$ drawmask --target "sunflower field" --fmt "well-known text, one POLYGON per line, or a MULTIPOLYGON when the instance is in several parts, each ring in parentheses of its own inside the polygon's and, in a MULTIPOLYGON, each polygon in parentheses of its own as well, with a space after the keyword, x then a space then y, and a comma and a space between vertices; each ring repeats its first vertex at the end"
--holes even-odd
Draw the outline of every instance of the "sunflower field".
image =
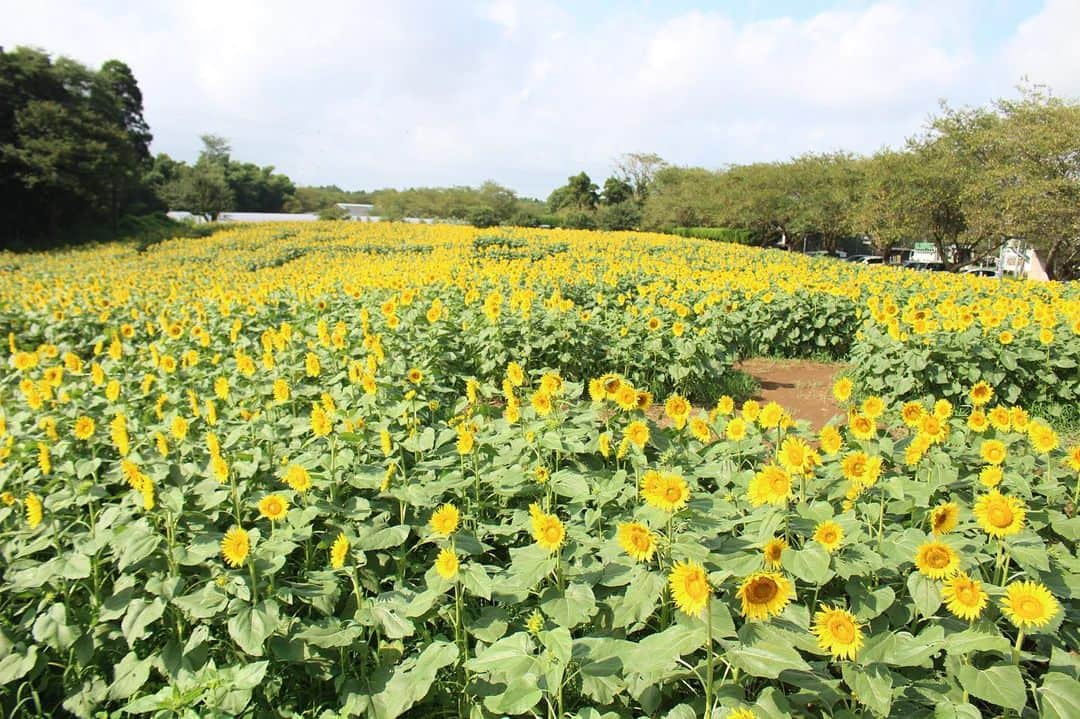
POLYGON ((203 239, 0 257, 0 705, 4 716, 153 717, 663 717, 1080 717, 1080 517, 1080 447, 1053 415, 1080 402, 1080 288, 867 267, 666 235, 351 223, 240 225, 203 239), (832 392, 845 410, 823 428, 726 390, 733 361, 759 355, 851 360, 832 392))

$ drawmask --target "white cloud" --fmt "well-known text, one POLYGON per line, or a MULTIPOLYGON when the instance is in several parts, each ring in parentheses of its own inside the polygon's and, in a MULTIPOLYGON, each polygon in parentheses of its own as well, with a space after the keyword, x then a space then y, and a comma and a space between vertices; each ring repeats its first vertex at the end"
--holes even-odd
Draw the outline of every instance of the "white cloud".
MULTIPOLYGON (((616 10, 590 21, 551 1, 493 0, 464 5, 438 2, 360 3, 337 0, 315 3, 198 0, 130 11, 126 3, 90 9, 84 2, 0 2, 0 45, 34 44, 96 64, 115 56, 131 64, 143 90, 157 150, 192 159, 203 131, 231 137, 237 158, 275 165, 301 182, 360 187, 477 183, 490 177, 540 196, 582 168, 601 179, 617 153, 654 150, 675 163, 715 166, 738 161, 777 159, 810 150, 850 149, 867 152, 911 134, 940 97, 978 95, 980 72, 1007 73, 974 52, 969 34, 978 6, 887 2, 823 12, 801 19, 785 17, 742 23, 719 11, 692 11, 663 17, 661 7, 616 10)), ((1009 52, 1017 64, 1053 69, 1062 56, 1071 58, 1060 73, 1080 77, 1077 45, 1066 36, 1078 17, 1068 3, 1050 3, 1043 13, 1021 26, 1009 52), (1057 46, 1039 42, 1049 31, 1057 46)))
POLYGON ((1005 58, 1012 81, 1019 81, 1022 76, 1027 76, 1032 82, 1050 85, 1056 94, 1076 96, 1080 94, 1080 44, 1076 37, 1076 28, 1080 26, 1080 5, 1074 0, 1048 0, 1040 12, 1022 23, 1006 49, 1005 58))

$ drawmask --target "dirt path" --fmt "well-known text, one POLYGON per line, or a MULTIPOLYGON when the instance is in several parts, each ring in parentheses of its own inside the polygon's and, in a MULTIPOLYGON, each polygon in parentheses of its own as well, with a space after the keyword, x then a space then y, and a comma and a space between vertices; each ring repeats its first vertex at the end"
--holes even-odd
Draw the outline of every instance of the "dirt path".
POLYGON ((753 376, 760 383, 760 390, 754 398, 762 402, 776 401, 797 419, 807 419, 815 430, 821 428, 834 416, 843 412, 832 396, 831 387, 837 375, 844 369, 845 365, 798 360, 786 360, 763 358, 754 358, 738 363, 736 368, 753 376))

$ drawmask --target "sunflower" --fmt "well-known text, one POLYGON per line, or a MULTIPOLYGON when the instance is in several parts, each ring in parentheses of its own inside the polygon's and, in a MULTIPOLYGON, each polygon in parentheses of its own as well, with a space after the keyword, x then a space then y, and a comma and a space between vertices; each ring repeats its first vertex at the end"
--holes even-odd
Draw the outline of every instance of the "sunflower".
POLYGON ((691 411, 691 406, 688 400, 677 394, 669 397, 665 402, 664 409, 665 415, 673 421, 675 427, 680 430, 684 427, 691 411))
POLYGON ((624 430, 624 437, 639 448, 643 448, 649 439, 650 435, 649 427, 642 421, 638 420, 628 424, 624 430))
POLYGON ((548 372, 543 375, 540 382, 540 389, 544 392, 551 396, 559 395, 563 390, 563 380, 557 372, 548 372))
POLYGON ((855 413, 849 419, 849 429, 851 433, 856 439, 863 440, 868 440, 873 439, 876 435, 876 422, 869 417, 863 414, 855 413))
POLYGON ((460 520, 460 512, 454 504, 450 503, 445 503, 436 510, 432 515, 429 521, 429 525, 432 531, 436 534, 444 537, 448 537, 456 531, 460 520))
POLYGON ((802 439, 795 437, 787 437, 781 444, 778 457, 780 464, 789 472, 794 474, 811 475, 816 464, 816 457, 810 446, 802 439))
POLYGON ((229 474, 229 465, 221 455, 215 454, 211 458, 209 466, 211 475, 221 484, 225 484, 228 480, 229 474))
POLYGON ((830 653, 834 659, 846 659, 853 660, 863 643, 863 635, 855 616, 845 609, 823 605, 823 609, 816 612, 813 631, 816 636, 820 648, 830 653))
POLYGON ((982 459, 987 463, 991 465, 999 465, 1004 462, 1006 455, 1006 447, 1002 441, 994 439, 985 440, 981 443, 979 452, 982 459))
POLYGON ((703 443, 708 443, 712 435, 711 430, 707 422, 702 417, 695 417, 690 422, 690 430, 695 439, 703 443))
POLYGON ((727 422, 725 429, 725 435, 728 440, 735 441, 740 441, 746 437, 747 429, 747 424, 741 417, 736 417, 727 422))
POLYGON ((853 383, 851 379, 847 377, 841 377, 834 382, 832 389, 832 394, 837 401, 843 403, 847 402, 850 398, 853 388, 853 383))
POLYGON ((844 478, 864 488, 874 485, 880 476, 883 461, 877 456, 872 457, 861 451, 847 453, 841 461, 841 470, 844 478))
POLYGON ((1016 534, 1022 530, 1026 513, 1026 508, 1022 501, 1014 497, 1003 495, 996 488, 978 498, 974 506, 973 512, 980 525, 987 534, 999 538, 1016 534))
POLYGON ((679 475, 668 473, 659 473, 652 475, 647 474, 647 481, 643 480, 642 495, 648 504, 669 513, 677 512, 684 507, 689 499, 690 491, 687 482, 679 475))
POLYGON ((885 403, 883 399, 875 395, 871 395, 864 400, 861 405, 861 413, 873 420, 879 419, 885 410, 885 403))
POLYGON ((956 527, 959 520, 959 509, 955 502, 946 502, 940 504, 931 511, 931 524, 933 533, 936 535, 946 534, 952 532, 956 527))
POLYGON ((282 496, 275 494, 265 496, 258 502, 259 514, 273 522, 278 521, 286 516, 288 509, 288 501, 282 496))
POLYGON ((1002 612, 1020 631, 1042 628, 1059 612, 1059 603, 1043 584, 1028 580, 1013 582, 1005 587, 1005 597, 1001 600, 1002 612))
POLYGON ((78 418, 75 423, 73 432, 76 439, 83 441, 89 440, 94 434, 96 426, 93 419, 85 415, 78 418))
POLYGON ((728 395, 722 395, 717 402, 716 409, 721 415, 730 416, 734 411, 734 399, 728 395))
POLYGON ((819 440, 822 451, 829 455, 834 455, 840 450, 843 444, 843 440, 841 435, 834 425, 827 425, 819 432, 819 440))
POLYGON ((589 381, 588 390, 591 401, 595 403, 602 403, 606 398, 606 393, 604 389, 602 381, 598 378, 594 378, 589 381))
POLYGON ((636 522, 620 523, 617 533, 618 543, 627 554, 637 561, 651 561, 657 546, 656 538, 653 532, 644 525, 636 522))
POLYGON ((988 383, 984 381, 978 381, 969 391, 969 397, 974 407, 981 407, 987 404, 993 398, 994 391, 988 383))
POLYGON ((923 544, 918 548, 915 559, 915 564, 922 574, 932 579, 941 579, 949 577, 956 573, 959 569, 960 560, 958 554, 948 545, 939 541, 931 541, 923 544))
POLYGON ((681 561, 674 564, 669 574, 668 580, 672 595, 677 608, 686 614, 693 617, 699 616, 706 606, 711 595, 712 590, 702 565, 692 561, 681 561))
POLYGON ((1038 452, 1044 454, 1048 454, 1059 446, 1059 436, 1052 428, 1039 422, 1032 422, 1028 430, 1029 441, 1034 449, 1038 452))
POLYGON ((272 388, 272 393, 274 401, 280 403, 288 401, 290 394, 290 390, 288 382, 284 378, 279 378, 274 381, 272 388))
POLYGON ((524 371, 520 364, 514 361, 508 362, 506 373, 506 377, 514 387, 519 387, 523 384, 525 377, 524 371))
POLYGON ((1009 409, 1010 417, 1010 421, 1013 428, 1017 431, 1023 432, 1028 430, 1030 421, 1030 417, 1026 410, 1020 407, 1013 407, 1009 409))
POLYGON ((287 469, 283 480, 295 491, 302 493, 311 488, 312 484, 311 478, 307 469, 302 466, 295 464, 291 464, 287 469))
POLYGON ((43 506, 41 501, 37 495, 33 493, 29 493, 25 499, 25 512, 27 524, 31 529, 35 529, 41 522, 43 518, 43 506))
POLYGON ((782 563, 782 554, 784 550, 789 548, 787 541, 781 537, 774 537, 766 542, 762 547, 765 565, 770 568, 779 568, 782 563))
POLYGON ((233 527, 227 531, 221 543, 221 548, 222 554, 226 563, 235 568, 241 567, 248 555, 250 548, 250 539, 248 533, 240 527, 233 527))
POLYGON ((949 419, 953 413, 953 406, 947 399, 938 399, 935 403, 933 409, 933 415, 943 422, 949 419))
POLYGON ((338 534, 331 547, 330 552, 330 564, 332 569, 339 569, 343 567, 345 563, 349 549, 349 542, 343 532, 338 534))
POLYGON ((546 417, 551 414, 553 407, 551 396, 546 392, 541 389, 539 389, 530 396, 530 403, 538 416, 542 417, 546 417))
POLYGON ((918 426, 925 412, 921 403, 917 401, 910 401, 903 404, 901 411, 901 417, 905 425, 909 427, 914 428, 918 426))
POLYGON ((1003 478, 1003 469, 999 466, 989 466, 981 469, 979 476, 979 481, 988 488, 992 488, 1000 484, 1003 478))
POLYGON ((999 333, 998 338, 999 342, 1004 345, 1009 345, 1014 341, 1014 337, 1013 333, 1007 330, 1005 330, 999 333))
POLYGON ((984 412, 980 409, 972 411, 967 420, 967 424, 968 428, 975 432, 980 433, 985 432, 989 426, 989 420, 984 412))
POLYGON ((939 444, 947 438, 948 434, 948 425, 940 418, 934 414, 926 414, 922 419, 919 426, 919 435, 925 437, 930 444, 939 444))
POLYGON ((631 411, 637 408, 638 392, 631 386, 625 383, 620 385, 619 389, 614 393, 613 398, 618 407, 625 411, 631 411))
POLYGON ((1011 415, 1008 409, 1002 406, 997 406, 989 411, 988 418, 994 429, 1000 432, 1005 432, 1009 430, 1011 426, 1011 415))
POLYGON ((1074 471, 1080 472, 1080 443, 1069 448, 1063 461, 1068 467, 1074 471))
POLYGON ((946 604, 947 609, 959 618, 969 621, 973 621, 978 618, 987 604, 987 594, 981 587, 981 583, 971 578, 965 573, 961 572, 946 580, 942 589, 942 597, 946 604))
POLYGON ((792 476, 782 468, 776 465, 768 465, 752 477, 748 486, 748 498, 751 504, 756 507, 764 504, 785 505, 792 494, 793 488, 792 476))
POLYGON ((544 513, 537 504, 532 504, 529 509, 531 517, 532 535, 537 544, 551 552, 557 551, 565 539, 565 528, 562 522, 555 515, 544 513))
POLYGON ((636 392, 636 408, 641 411, 646 411, 652 406, 653 400, 653 396, 651 392, 640 390, 636 392))
POLYGON ((844 534, 842 527, 832 520, 825 520, 816 525, 813 539, 822 545, 827 551, 832 552, 836 550, 842 542, 844 534))
POLYGON ((751 619, 766 620, 773 616, 779 615, 794 597, 794 587, 790 580, 776 572, 756 572, 745 579, 738 590, 738 595, 741 601, 741 616, 751 619))
POLYGON ((323 407, 317 403, 313 403, 310 415, 310 422, 313 433, 317 436, 325 436, 329 435, 333 427, 332 421, 323 407))
POLYGON ((182 417, 178 415, 173 418, 170 427, 170 432, 173 437, 179 441, 183 441, 186 437, 189 430, 189 423, 182 417))
POLYGON ((732 710, 726 717, 725 719, 757 719, 757 715, 749 708, 738 708, 732 710))
POLYGON ((741 408, 741 414, 742 418, 745 422, 752 423, 756 421, 761 410, 761 408, 758 402, 749 398, 743 404, 741 408))
POLYGON ((440 577, 447 580, 452 580, 457 576, 460 564, 456 554, 453 550, 447 547, 442 549, 438 555, 435 564, 435 568, 440 577))

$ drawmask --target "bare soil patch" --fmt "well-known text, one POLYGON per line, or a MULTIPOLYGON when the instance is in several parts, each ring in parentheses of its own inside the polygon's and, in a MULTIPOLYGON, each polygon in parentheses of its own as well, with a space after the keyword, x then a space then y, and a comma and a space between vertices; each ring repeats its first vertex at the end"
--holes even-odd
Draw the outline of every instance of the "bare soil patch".
POLYGON ((755 398, 761 402, 775 401, 786 409, 796 420, 803 419, 808 420, 814 429, 819 429, 835 416, 844 412, 832 396, 831 389, 837 375, 845 369, 847 365, 840 363, 824 363, 811 361, 762 358, 752 358, 736 364, 735 368, 753 376, 761 387, 755 398))

